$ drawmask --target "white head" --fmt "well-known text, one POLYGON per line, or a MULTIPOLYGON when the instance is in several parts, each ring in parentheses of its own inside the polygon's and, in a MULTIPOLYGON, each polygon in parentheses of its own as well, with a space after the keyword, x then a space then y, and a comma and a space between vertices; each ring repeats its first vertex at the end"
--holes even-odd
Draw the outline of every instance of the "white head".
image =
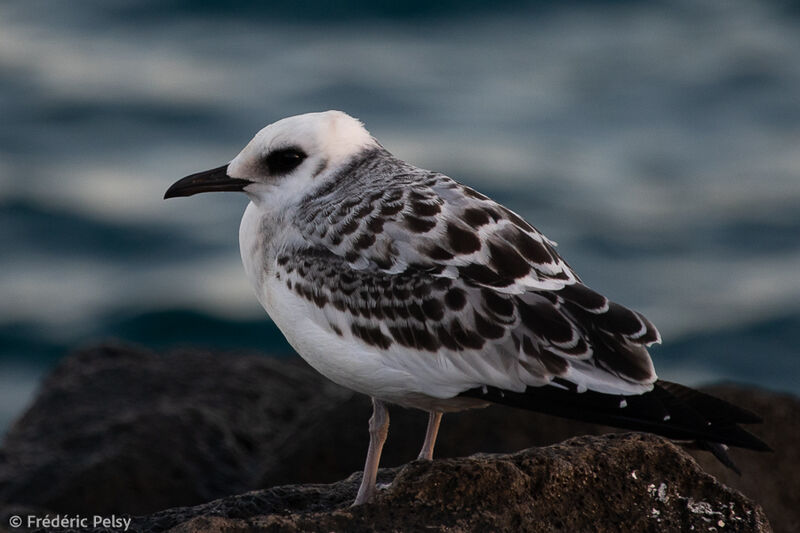
POLYGON ((324 178, 351 158, 365 149, 380 146, 358 120, 340 111, 328 111, 287 117, 261 129, 242 151, 227 165, 186 177, 172 185, 164 197, 189 196, 200 192, 217 191, 245 191, 255 203, 268 202, 275 205, 286 204, 298 199, 323 182, 324 178))

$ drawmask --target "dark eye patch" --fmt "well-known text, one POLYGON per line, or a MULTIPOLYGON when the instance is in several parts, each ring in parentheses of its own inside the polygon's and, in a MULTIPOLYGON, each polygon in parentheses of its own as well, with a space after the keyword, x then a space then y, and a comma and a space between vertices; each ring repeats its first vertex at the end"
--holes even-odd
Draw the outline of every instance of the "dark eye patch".
POLYGON ((265 160, 267 166, 270 174, 274 176, 286 174, 290 172, 300 165, 307 156, 303 151, 296 147, 288 147, 272 151, 268 154, 265 160))

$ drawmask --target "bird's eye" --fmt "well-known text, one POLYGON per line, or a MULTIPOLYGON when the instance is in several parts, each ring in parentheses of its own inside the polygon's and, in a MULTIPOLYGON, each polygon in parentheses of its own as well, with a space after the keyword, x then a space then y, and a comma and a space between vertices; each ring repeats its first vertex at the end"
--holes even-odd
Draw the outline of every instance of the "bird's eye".
POLYGON ((307 156, 303 151, 295 147, 290 147, 273 151, 268 154, 266 158, 266 162, 270 175, 282 175, 290 172, 302 163, 307 156))

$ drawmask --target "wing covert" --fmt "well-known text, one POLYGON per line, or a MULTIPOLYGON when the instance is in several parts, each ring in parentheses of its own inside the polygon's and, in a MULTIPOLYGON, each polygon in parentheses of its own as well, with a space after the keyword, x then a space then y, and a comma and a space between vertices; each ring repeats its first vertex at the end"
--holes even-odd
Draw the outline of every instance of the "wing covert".
POLYGON ((276 275, 291 290, 306 301, 315 319, 334 334, 359 341, 390 357, 399 366, 425 367, 425 372, 442 380, 452 379, 466 389, 487 384, 512 390, 551 383, 555 377, 574 383, 577 388, 619 393, 636 393, 647 389, 656 378, 645 345, 659 339, 656 330, 643 316, 611 302, 577 282, 558 291, 530 290, 521 294, 510 294, 465 278, 443 276, 438 268, 412 265, 396 275, 376 268, 354 269, 347 260, 323 248, 309 248, 278 256, 276 275))
POLYGON ((336 204, 331 196, 318 195, 308 201, 296 222, 307 239, 346 259, 355 270, 373 267, 389 273, 399 273, 410 267, 438 268, 443 276, 468 280, 476 285, 492 287, 502 292, 519 294, 532 289, 554 290, 578 281, 578 277, 555 250, 555 244, 509 209, 441 174, 410 168, 408 173, 396 172, 392 177, 392 187, 373 190, 369 183, 342 180, 341 187, 350 189, 347 201, 336 204))

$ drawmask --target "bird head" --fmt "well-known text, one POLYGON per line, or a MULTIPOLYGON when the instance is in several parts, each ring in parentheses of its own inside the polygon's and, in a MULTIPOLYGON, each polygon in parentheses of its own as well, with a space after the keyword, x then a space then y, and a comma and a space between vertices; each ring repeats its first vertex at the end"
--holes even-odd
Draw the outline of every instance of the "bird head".
POLYGON ((379 145, 358 120, 340 111, 328 111, 291 116, 264 127, 230 163, 213 169, 189 175, 173 184, 166 192, 164 198, 188 196, 203 192, 224 191, 244 191, 255 203, 268 202, 272 204, 292 203, 323 182, 335 170, 355 155, 365 150, 379 145))

